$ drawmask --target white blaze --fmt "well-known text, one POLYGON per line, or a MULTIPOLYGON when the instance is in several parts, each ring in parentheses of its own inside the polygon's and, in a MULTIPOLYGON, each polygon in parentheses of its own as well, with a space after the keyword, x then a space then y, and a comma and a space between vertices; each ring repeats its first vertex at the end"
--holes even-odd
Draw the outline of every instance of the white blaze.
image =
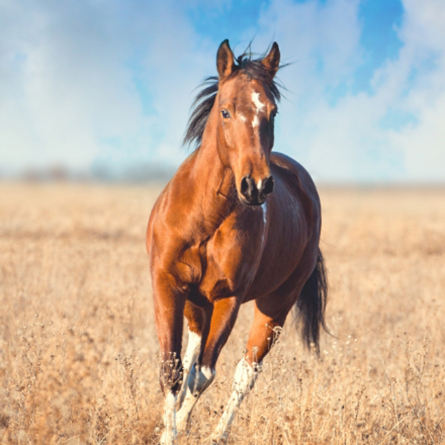
POLYGON ((252 124, 253 128, 254 128, 258 127, 260 122, 258 116, 258 114, 262 111, 265 106, 265 104, 261 102, 260 97, 260 93, 256 92, 252 92, 251 95, 252 101, 256 108, 256 114, 252 122, 252 124))
POLYGON ((260 113, 265 106, 265 104, 260 101, 260 93, 256 92, 252 92, 251 97, 253 102, 256 107, 257 111, 257 113, 260 113))

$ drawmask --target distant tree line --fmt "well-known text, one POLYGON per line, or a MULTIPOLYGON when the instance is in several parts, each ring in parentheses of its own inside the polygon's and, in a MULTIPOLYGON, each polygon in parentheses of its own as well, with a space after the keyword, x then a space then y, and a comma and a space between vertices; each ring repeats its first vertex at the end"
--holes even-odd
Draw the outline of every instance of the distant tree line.
POLYGON ((104 165, 97 165, 93 167, 88 171, 77 171, 61 165, 55 165, 44 168, 28 167, 19 173, 14 174, 0 171, 0 179, 9 180, 7 179, 22 180, 28 182, 90 182, 113 183, 132 183, 167 182, 174 174, 176 168, 162 164, 142 164, 138 165, 134 165, 123 168, 114 168, 104 165))

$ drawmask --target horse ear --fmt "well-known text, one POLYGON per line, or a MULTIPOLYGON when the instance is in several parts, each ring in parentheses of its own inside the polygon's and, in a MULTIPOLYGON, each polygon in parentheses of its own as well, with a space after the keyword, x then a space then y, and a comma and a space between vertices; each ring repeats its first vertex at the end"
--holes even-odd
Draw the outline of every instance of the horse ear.
POLYGON ((232 74, 234 66, 234 57, 233 53, 230 48, 228 38, 220 44, 217 54, 217 68, 220 81, 226 78, 232 74))
POLYGON ((280 51, 277 43, 275 42, 274 42, 271 49, 268 54, 264 58, 261 63, 263 64, 270 73, 273 78, 278 70, 280 59, 280 51))

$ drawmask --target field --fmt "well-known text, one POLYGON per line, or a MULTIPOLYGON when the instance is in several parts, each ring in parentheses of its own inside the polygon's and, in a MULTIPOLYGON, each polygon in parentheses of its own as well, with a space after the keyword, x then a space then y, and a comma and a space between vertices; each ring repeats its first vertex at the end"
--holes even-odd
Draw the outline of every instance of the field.
MULTIPOLYGON (((54 184, 4 184, 0 184, 0 438, 2 444, 82 445, 117 444, 156 444, 162 427, 162 398, 158 383, 158 351, 144 238, 148 216, 159 189, 145 187, 54 184)), ((279 342, 267 359, 255 388, 245 401, 232 428, 230 444, 330 444, 445 444, 445 189, 336 189, 321 189, 324 214, 322 245, 329 273, 330 295, 327 311, 328 324, 335 337, 323 335, 320 359, 304 349, 290 318, 279 342)), ((246 304, 219 361, 215 384, 204 394, 193 415, 190 432, 179 444, 205 444, 230 393, 235 364, 242 356, 252 314, 252 306, 246 304)))

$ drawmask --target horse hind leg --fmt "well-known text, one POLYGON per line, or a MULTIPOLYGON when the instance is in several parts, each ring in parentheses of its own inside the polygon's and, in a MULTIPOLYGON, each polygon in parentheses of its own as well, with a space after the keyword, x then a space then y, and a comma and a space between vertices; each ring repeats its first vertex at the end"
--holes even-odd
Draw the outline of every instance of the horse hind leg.
POLYGON ((213 444, 225 443, 229 434, 231 425, 236 414, 244 398, 254 386, 262 365, 262 361, 269 351, 281 329, 287 316, 288 310, 281 312, 279 316, 272 317, 267 315, 260 311, 257 304, 255 308, 255 315, 249 336, 247 347, 247 353, 243 359, 237 365, 234 377, 232 393, 226 406, 223 414, 211 438, 213 444))

